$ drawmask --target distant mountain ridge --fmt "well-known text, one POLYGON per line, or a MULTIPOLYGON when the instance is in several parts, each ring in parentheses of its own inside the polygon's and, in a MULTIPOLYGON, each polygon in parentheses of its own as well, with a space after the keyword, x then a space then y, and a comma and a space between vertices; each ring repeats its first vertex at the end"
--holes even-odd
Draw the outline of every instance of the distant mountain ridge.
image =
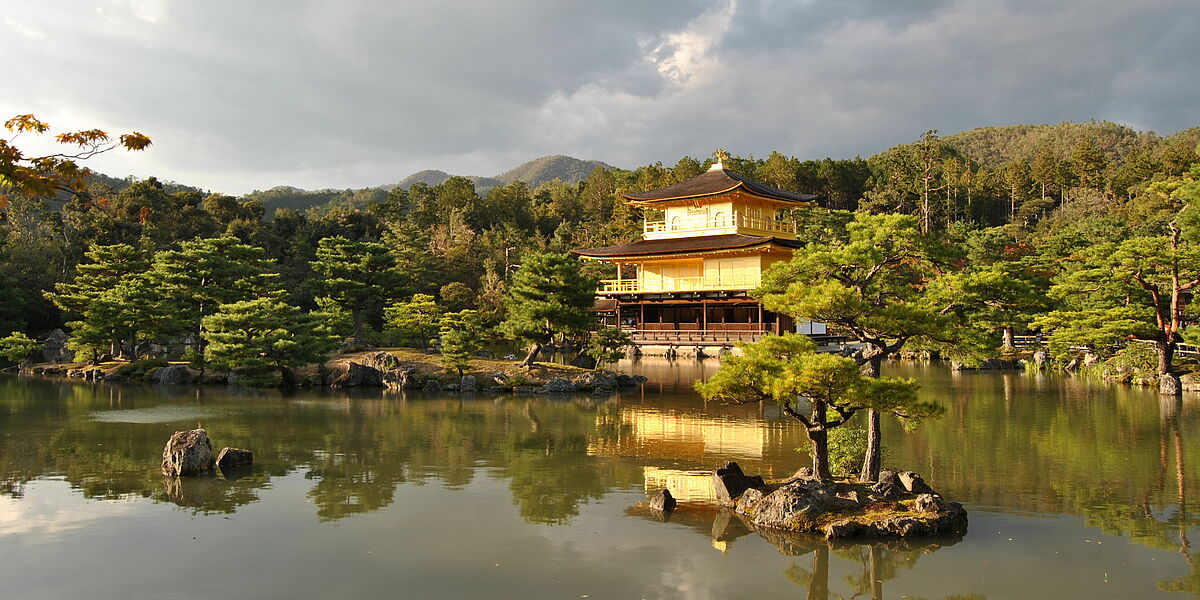
MULTIPOLYGON (((611 169, 616 168, 601 161, 580 159, 563 155, 551 155, 536 158, 495 176, 463 176, 473 182, 481 192, 491 188, 522 181, 532 188, 547 182, 559 179, 567 183, 574 184, 581 182, 597 167, 611 169)), ((454 175, 438 170, 424 170, 413 174, 398 182, 384 187, 389 189, 396 187, 407 189, 416 183, 434 186, 441 184, 454 175)))
MULTIPOLYGON (((307 190, 284 185, 274 187, 267 190, 256 190, 243 196, 244 200, 258 200, 263 204, 267 218, 271 218, 277 209, 285 208, 302 211, 312 207, 337 203, 361 207, 372 202, 380 202, 388 191, 397 188, 406 190, 418 183, 432 187, 439 185, 454 176, 441 170, 431 169, 416 172, 396 183, 351 190, 324 189, 318 190, 307 190)), ((562 155, 542 156, 493 177, 475 176, 464 176, 474 183, 477 191, 482 194, 493 188, 523 180, 530 188, 558 179, 570 184, 576 184, 584 180, 597 167, 613 169, 611 165, 595 160, 584 160, 562 155)))

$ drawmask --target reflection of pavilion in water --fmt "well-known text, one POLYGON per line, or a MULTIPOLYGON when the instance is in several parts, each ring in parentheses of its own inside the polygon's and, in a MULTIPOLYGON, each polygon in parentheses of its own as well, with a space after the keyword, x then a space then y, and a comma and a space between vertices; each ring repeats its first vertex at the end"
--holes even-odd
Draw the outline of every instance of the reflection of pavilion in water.
POLYGON ((654 406, 623 403, 616 411, 601 411, 597 416, 597 429, 606 435, 589 436, 588 455, 644 460, 644 481, 647 490, 668 489, 680 502, 705 502, 715 499, 710 479, 711 471, 728 460, 736 460, 749 472, 762 475, 767 479, 787 477, 808 460, 795 449, 804 445, 803 432, 773 404, 727 405, 697 406, 694 397, 677 403, 660 396, 654 406))
MULTIPOLYGON (((756 470, 781 468, 789 474, 805 460, 795 449, 801 445, 803 435, 796 426, 782 418, 751 419, 672 410, 668 408, 624 405, 619 410, 597 414, 597 428, 609 434, 589 437, 588 455, 643 459, 652 463, 712 469, 727 460, 736 460, 756 470)), ((748 407, 759 413, 759 405, 754 405, 748 407)), ((778 412, 777 406, 764 407, 778 412)))

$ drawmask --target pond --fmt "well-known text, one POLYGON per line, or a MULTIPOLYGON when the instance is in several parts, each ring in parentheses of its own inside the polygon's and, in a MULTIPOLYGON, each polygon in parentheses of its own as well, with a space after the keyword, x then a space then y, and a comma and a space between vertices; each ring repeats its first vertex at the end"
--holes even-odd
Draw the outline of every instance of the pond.
POLYGON ((91 384, 6 376, 0 379, 0 566, 6 598, 768 598, 1136 598, 1200 596, 1200 558, 1188 545, 1200 532, 1196 462, 1200 452, 1200 397, 1162 400, 1152 392, 1063 376, 1002 372, 956 373, 938 364, 890 363, 884 373, 916 377, 924 395, 945 405, 947 414, 910 432, 885 423, 886 465, 917 470, 941 493, 966 505, 971 521, 965 537, 907 543, 837 544, 806 536, 760 536, 707 503, 702 471, 736 459, 748 473, 781 479, 808 463, 803 432, 774 406, 705 404, 689 387, 716 362, 646 360, 624 367, 652 378, 644 388, 603 397, 471 396, 319 391, 290 392, 91 384), (173 430, 206 427, 215 445, 252 448, 256 465, 237 476, 167 480, 156 471, 163 445, 173 430), (666 485, 685 501, 668 522, 657 521, 643 508, 649 493, 666 485))

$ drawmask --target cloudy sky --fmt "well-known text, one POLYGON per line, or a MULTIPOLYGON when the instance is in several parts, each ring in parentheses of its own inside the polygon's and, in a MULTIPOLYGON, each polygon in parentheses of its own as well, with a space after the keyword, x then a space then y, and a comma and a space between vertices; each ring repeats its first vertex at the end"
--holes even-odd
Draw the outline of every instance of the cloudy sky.
POLYGON ((0 115, 34 113, 60 130, 93 127, 150 134, 155 144, 144 153, 103 156, 92 167, 114 175, 155 176, 233 194, 285 184, 309 188, 377 186, 429 167, 461 174, 493 175, 539 155, 565 154, 631 168, 657 160, 671 165, 682 155, 704 157, 720 146, 737 154, 763 156, 774 150, 804 158, 865 156, 935 128, 946 134, 980 126, 1103 119, 1165 134, 1200 124, 1200 5, 1192 0, 951 1, 743 0, 511 0, 438 2, 322 0, 111 0, 35 2, 0 0, 0 55, 6 64, 0 115))

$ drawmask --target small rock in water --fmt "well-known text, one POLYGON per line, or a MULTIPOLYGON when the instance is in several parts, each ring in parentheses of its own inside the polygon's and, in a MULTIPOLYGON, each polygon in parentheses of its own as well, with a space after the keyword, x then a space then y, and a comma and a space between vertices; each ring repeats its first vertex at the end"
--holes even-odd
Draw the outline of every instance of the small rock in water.
POLYGON ((163 452, 162 469, 163 473, 169 476, 186 476, 206 472, 212 470, 213 460, 211 444, 204 428, 185 431, 175 432, 167 442, 163 452))
POLYGON ((617 376, 617 382, 619 387, 634 387, 647 381, 646 377, 639 375, 630 375, 622 374, 617 376))
POLYGON ((667 489, 663 489, 656 494, 649 502, 649 508, 654 511, 665 512, 671 512, 676 508, 677 502, 676 500, 667 489))
POLYGON ((216 461, 217 465, 223 470, 232 469, 251 465, 253 461, 253 455, 252 451, 244 449, 225 447, 218 454, 216 461))

